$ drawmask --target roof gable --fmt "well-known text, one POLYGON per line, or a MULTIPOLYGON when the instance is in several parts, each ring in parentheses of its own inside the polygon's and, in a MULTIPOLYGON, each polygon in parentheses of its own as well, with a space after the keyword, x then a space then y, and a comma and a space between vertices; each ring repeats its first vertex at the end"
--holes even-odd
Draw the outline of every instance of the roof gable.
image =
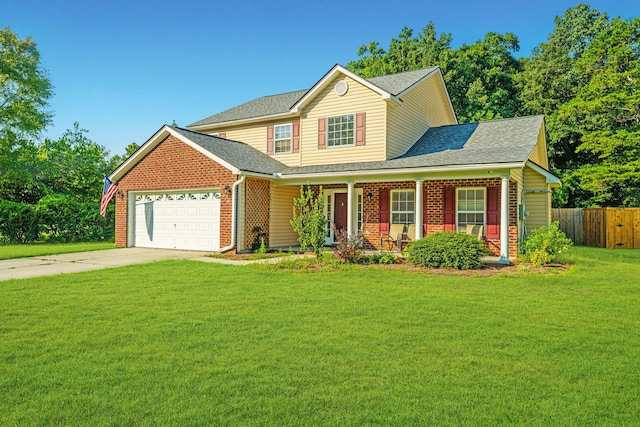
POLYGON ((344 67, 337 64, 322 77, 310 90, 301 90, 257 98, 195 122, 186 127, 196 130, 228 123, 265 119, 296 114, 316 96, 338 73, 349 77, 379 94, 383 99, 402 104, 400 97, 432 74, 439 71, 439 67, 430 67, 418 70, 404 72, 367 79, 363 78, 344 67))
POLYGON ((282 163, 246 144, 185 129, 165 125, 114 171, 108 176, 115 183, 165 139, 171 135, 203 154, 235 174, 243 172, 250 172, 271 175, 286 167, 282 163))

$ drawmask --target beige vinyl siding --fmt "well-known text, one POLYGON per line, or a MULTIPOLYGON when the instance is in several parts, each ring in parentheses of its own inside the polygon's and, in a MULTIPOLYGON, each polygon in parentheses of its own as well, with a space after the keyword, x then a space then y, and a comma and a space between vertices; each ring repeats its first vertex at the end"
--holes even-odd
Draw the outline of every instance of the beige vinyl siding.
POLYGON ((536 146, 529 157, 529 160, 546 169, 549 167, 548 162, 548 158, 546 148, 546 139, 545 134, 544 127, 542 127, 539 134, 538 139, 536 146))
POLYGON ((298 235, 293 229, 290 223, 293 211, 293 200, 300 196, 300 187, 296 186, 275 186, 272 181, 271 188, 271 204, 269 224, 269 242, 271 247, 283 247, 296 246, 299 244, 297 239, 298 235))
POLYGON ((434 127, 455 124, 455 117, 451 109, 445 88, 439 74, 434 74, 402 96, 403 105, 388 103, 387 136, 387 160, 403 154, 420 138, 429 127, 434 127))
POLYGON ((381 95, 353 80, 342 75, 338 75, 327 84, 304 109, 301 122, 301 166, 340 163, 385 160, 386 150, 385 151, 386 102, 381 99, 381 95), (322 117, 361 113, 366 113, 365 132, 365 146, 328 147, 324 149, 318 149, 318 119, 322 117), (334 91, 335 83, 341 79, 347 82, 349 86, 348 92, 342 96, 338 96, 334 91))
POLYGON ((551 193, 527 193, 526 190, 548 190, 548 186, 546 182, 546 178, 542 175, 527 166, 524 171, 524 176, 525 192, 524 196, 525 210, 529 212, 525 220, 528 233, 534 229, 549 224, 551 220, 551 193))
MULTIPOLYGON (((238 126, 232 126, 216 130, 216 133, 222 132, 226 132, 226 139, 242 142, 249 145, 266 154, 267 152, 267 127, 282 124, 289 124, 299 120, 298 116, 293 116, 289 119, 282 119, 246 124, 238 126)), ((300 153, 292 153, 274 154, 272 157, 288 166, 299 166, 300 153)))

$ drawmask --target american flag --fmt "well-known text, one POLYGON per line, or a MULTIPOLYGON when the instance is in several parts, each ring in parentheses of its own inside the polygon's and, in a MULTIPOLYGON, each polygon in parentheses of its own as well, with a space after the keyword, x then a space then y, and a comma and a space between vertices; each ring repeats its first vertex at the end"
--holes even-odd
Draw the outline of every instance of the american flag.
POLYGON ((106 217, 106 209, 108 204, 112 198, 118 190, 117 186, 110 181, 106 176, 104 179, 104 185, 100 207, 100 212, 101 216, 106 217))

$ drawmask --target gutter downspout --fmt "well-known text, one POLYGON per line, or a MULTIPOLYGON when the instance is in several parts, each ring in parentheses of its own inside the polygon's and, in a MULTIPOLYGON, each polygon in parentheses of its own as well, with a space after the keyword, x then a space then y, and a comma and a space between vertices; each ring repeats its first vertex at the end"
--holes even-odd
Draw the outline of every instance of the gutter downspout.
POLYGON ((230 245, 220 249, 219 252, 222 253, 228 251, 232 249, 236 246, 236 232, 237 224, 236 220, 237 202, 237 187, 246 180, 246 175, 242 175, 240 179, 235 182, 232 186, 232 207, 231 230, 231 241, 230 245))

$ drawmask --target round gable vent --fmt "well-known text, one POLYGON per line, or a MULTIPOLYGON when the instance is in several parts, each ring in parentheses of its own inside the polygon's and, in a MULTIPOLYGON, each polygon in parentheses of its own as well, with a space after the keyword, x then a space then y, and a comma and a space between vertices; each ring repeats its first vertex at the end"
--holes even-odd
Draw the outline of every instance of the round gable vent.
POLYGON ((348 89, 349 88, 348 83, 343 80, 339 80, 336 84, 334 88, 336 94, 340 96, 342 96, 347 93, 348 89))

